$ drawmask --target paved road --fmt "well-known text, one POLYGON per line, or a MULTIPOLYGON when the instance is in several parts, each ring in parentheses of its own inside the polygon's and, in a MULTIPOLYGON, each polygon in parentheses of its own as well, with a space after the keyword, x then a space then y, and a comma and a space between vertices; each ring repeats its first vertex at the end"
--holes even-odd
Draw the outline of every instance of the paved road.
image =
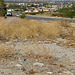
MULTIPOLYGON (((26 15, 25 18, 28 19, 36 20, 49 21, 53 21, 60 20, 62 18, 54 17, 42 17, 38 16, 26 15)), ((65 20, 70 21, 74 23, 75 23, 75 19, 65 18, 62 19, 65 20)))
MULTIPOLYGON (((28 19, 35 20, 48 21, 54 21, 62 19, 61 18, 57 17, 48 17, 36 16, 32 15, 34 16, 30 15, 26 15, 25 18, 28 19)), ((71 22, 75 23, 75 19, 65 18, 63 18, 63 20, 71 21, 71 22)), ((16 14, 13 14, 13 16, 7 16, 10 17, 16 17, 16 14)))

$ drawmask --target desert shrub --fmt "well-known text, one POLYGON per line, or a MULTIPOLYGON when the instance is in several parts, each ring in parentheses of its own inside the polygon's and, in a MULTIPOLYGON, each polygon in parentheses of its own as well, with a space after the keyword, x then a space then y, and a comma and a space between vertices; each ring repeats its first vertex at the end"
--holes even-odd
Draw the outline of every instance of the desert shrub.
POLYGON ((62 13, 53 13, 52 16, 64 17, 64 14, 62 13))
POLYGON ((61 17, 74 18, 75 14, 75 3, 71 6, 73 7, 63 8, 58 10, 52 15, 55 16, 55 13, 59 18, 61 15, 61 17), (56 14, 57 11, 59 13, 56 14))
POLYGON ((28 39, 32 38, 41 39, 45 40, 44 39, 55 38, 59 37, 66 38, 66 37, 69 38, 72 37, 70 38, 74 37, 74 31, 72 30, 74 30, 71 25, 70 22, 61 20, 59 21, 53 22, 47 23, 49 22, 44 23, 46 22, 42 22, 27 20, 28 19, 15 18, 15 17, 10 19, 10 18, 5 19, 1 17, 0 20, 1 21, 0 24, 0 37, 4 39, 7 39, 8 37, 8 40, 19 39, 19 38, 22 39, 28 38, 28 39))
POLYGON ((63 39, 65 38, 69 38, 73 37, 73 30, 70 28, 66 28, 62 27, 60 35, 63 39))
POLYGON ((23 14, 19 16, 21 17, 19 18, 25 18, 25 14, 23 14))
POLYGON ((57 16, 57 15, 53 13, 52 16, 57 16))
POLYGON ((60 25, 64 27, 70 27, 72 25, 69 23, 72 23, 66 20, 62 20, 64 19, 62 17, 59 22, 60 25))
POLYGON ((4 18, 7 18, 7 14, 5 14, 4 18))
POLYGON ((41 11, 37 13, 43 14, 44 12, 45 11, 41 11))
POLYGON ((60 19, 59 24, 61 27, 60 32, 60 36, 63 38, 72 38, 73 36, 73 27, 71 26, 71 22, 65 21, 67 20, 60 19))
POLYGON ((28 13, 31 15, 36 15, 38 13, 28 13))
POLYGON ((73 31, 73 38, 75 38, 75 28, 73 31))
POLYGON ((0 24, 0 34, 1 36, 7 38, 11 38, 9 37, 13 38, 13 39, 18 37, 23 38, 27 38, 34 37, 32 38, 39 37, 43 37, 41 38, 50 37, 58 37, 59 35, 60 30, 60 26, 56 24, 58 23, 57 22, 53 22, 49 24, 45 23, 42 23, 34 21, 34 22, 29 20, 17 18, 12 18, 10 22, 9 23, 9 18, 6 19, 6 24, 4 19, 1 19, 2 22, 0 24))

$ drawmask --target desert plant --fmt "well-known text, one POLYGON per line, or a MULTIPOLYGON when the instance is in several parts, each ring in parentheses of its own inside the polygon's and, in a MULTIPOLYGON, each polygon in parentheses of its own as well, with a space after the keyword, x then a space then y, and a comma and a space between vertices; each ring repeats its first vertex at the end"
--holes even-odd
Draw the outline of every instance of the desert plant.
POLYGON ((19 17, 21 18, 25 18, 25 14, 23 14, 19 17))
POLYGON ((59 22, 61 26, 66 27, 70 27, 72 25, 69 23, 72 23, 66 20, 62 20, 64 19, 62 17, 59 22))
POLYGON ((36 15, 38 13, 28 13, 31 15, 36 15))
POLYGON ((30 39, 32 38, 33 40, 33 38, 38 40, 54 38, 61 37, 63 38, 68 37, 66 38, 70 37, 68 38, 75 36, 74 34, 75 34, 71 25, 70 22, 61 20, 62 21, 50 22, 46 23, 48 22, 45 23, 44 21, 44 23, 42 22, 27 20, 28 19, 14 18, 16 17, 9 19, 11 18, 9 18, 5 20, 5 19, 1 17, 0 20, 1 21, 0 24, 0 36, 1 38, 0 39, 3 40, 8 38, 8 40, 19 39, 20 37, 21 41, 23 39, 24 41, 25 38, 30 39))
POLYGON ((62 8, 62 9, 56 10, 56 12, 52 14, 52 16, 58 16, 58 17, 67 17, 67 18, 74 18, 75 15, 75 3, 73 3, 72 7, 68 7, 68 8, 62 8), (57 13, 56 13, 57 12, 57 13))
POLYGON ((49 37, 47 38, 52 37, 58 37, 59 35, 60 30, 60 26, 56 24, 58 23, 56 22, 53 23, 53 22, 49 24, 45 23, 42 23, 34 21, 34 22, 29 20, 17 18, 12 18, 12 20, 14 20, 9 22, 9 17, 6 22, 5 24, 5 20, 1 18, 0 20, 3 22, 0 22, 0 36, 1 34, 2 38, 4 37, 5 38, 9 38, 9 37, 13 38, 13 39, 17 37, 24 38, 31 38, 31 36, 35 38, 35 37, 44 38, 49 37))

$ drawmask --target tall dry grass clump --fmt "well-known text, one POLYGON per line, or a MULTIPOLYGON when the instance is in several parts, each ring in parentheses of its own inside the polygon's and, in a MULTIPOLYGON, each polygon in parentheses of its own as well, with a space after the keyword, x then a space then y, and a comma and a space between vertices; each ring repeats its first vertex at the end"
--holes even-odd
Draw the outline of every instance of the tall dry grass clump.
POLYGON ((60 21, 58 21, 58 23, 61 27, 60 32, 60 37, 65 38, 75 39, 74 36, 75 33, 74 32, 75 29, 74 28, 71 24, 71 22, 60 19, 60 21))
POLYGON ((27 38, 34 37, 32 38, 39 37, 43 37, 41 38, 50 37, 59 37, 60 35, 60 25, 57 24, 57 22, 45 23, 43 23, 35 21, 31 21, 26 19, 14 18, 8 18, 6 19, 0 18, 0 22, 1 20, 0 25, 0 40, 1 38, 4 39, 2 38, 7 39, 8 37, 8 39, 12 38, 10 39, 24 38, 22 39, 27 38))
POLYGON ((67 27, 65 28, 70 27, 71 27, 71 24, 69 23, 72 23, 66 20, 63 20, 62 17, 59 21, 59 24, 63 27, 67 27))
POLYGON ((74 27, 73 34, 73 38, 75 42, 75 29, 74 27))
POLYGON ((66 38, 71 38, 75 39, 74 36, 75 38, 75 30, 71 25, 71 23, 67 21, 63 21, 62 18, 60 21, 52 22, 43 22, 33 21, 25 19, 18 18, 14 17, 15 18, 9 18, 5 19, 1 17, 0 18, 0 39, 4 40, 5 39, 9 39, 7 40, 12 39, 23 39, 28 38, 26 39, 31 38, 40 38, 38 39, 53 38, 59 37, 66 38))

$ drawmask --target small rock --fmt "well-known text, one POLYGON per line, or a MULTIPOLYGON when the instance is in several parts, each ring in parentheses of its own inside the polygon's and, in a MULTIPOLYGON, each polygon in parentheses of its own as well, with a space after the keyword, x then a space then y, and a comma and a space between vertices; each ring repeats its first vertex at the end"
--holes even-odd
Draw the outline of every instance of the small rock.
POLYGON ((66 43, 66 39, 58 38, 57 37, 57 41, 61 42, 66 43))
POLYGON ((26 41, 29 39, 25 38, 25 42, 26 41))
POLYGON ((70 75, 74 75, 72 72, 68 71, 64 71, 64 73, 70 75))
POLYGON ((33 36, 30 36, 31 39, 33 36))
POLYGON ((37 66, 43 67, 45 65, 42 63, 37 62, 32 65, 37 66))
POLYGON ((21 64, 28 63, 27 61, 26 63, 26 59, 20 58, 19 59, 19 63, 21 64))
POLYGON ((18 40, 14 40, 11 42, 16 43, 18 42, 18 40))
POLYGON ((26 59, 23 60, 26 61, 26 59))
POLYGON ((39 35, 40 34, 36 34, 37 38, 39 35))
POLYGON ((37 62, 40 60, 36 59, 34 60, 37 62))
POLYGON ((50 74, 44 73, 36 73, 33 75, 48 75, 50 74))
POLYGON ((71 43, 71 44, 68 45, 70 46, 75 46, 75 43, 71 43))
POLYGON ((29 74, 35 74, 36 73, 32 68, 29 72, 29 74))
POLYGON ((18 64, 14 65, 17 67, 22 67, 22 65, 18 64))
POLYGON ((52 74, 54 72, 47 72, 48 74, 52 74))
POLYGON ((11 44, 13 42, 6 42, 6 44, 11 44))
POLYGON ((20 63, 22 61, 26 61, 26 59, 19 58, 20 63))
POLYGON ((21 69, 21 70, 25 71, 27 70, 23 67, 19 69, 21 69))

